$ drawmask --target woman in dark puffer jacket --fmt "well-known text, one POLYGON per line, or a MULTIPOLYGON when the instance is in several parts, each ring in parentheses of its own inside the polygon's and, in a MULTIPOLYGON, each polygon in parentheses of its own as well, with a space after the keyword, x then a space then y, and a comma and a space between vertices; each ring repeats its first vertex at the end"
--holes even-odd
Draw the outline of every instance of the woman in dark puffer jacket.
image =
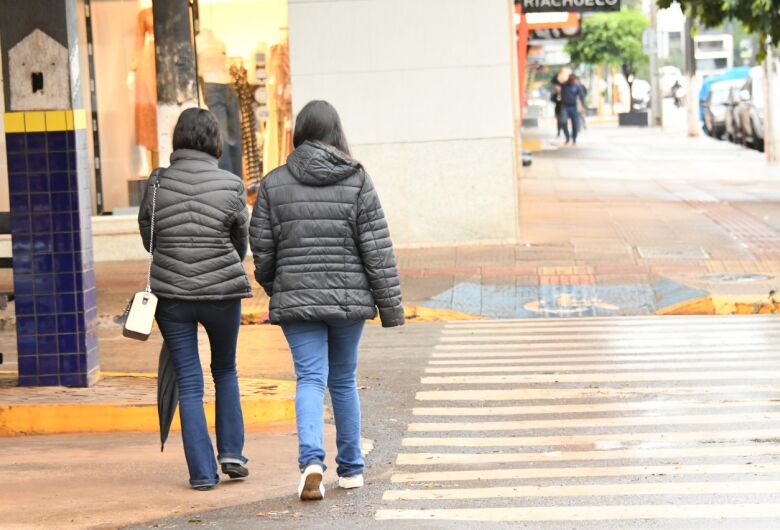
POLYGON ((248 215, 243 184, 239 177, 217 167, 223 146, 218 123, 212 112, 201 109, 187 109, 181 114, 174 131, 170 167, 155 171, 151 178, 139 212, 139 223, 144 245, 149 249, 154 187, 158 185, 154 231, 154 253, 151 274, 151 291, 159 297, 156 319, 175 366, 183 441, 192 487, 201 490, 210 489, 219 482, 216 462, 203 408, 204 382, 198 350, 198 323, 205 327, 211 345, 211 369, 216 391, 216 409, 217 459, 224 473, 234 479, 248 476, 243 454, 244 430, 236 367, 236 348, 241 315, 241 298, 252 297, 251 288, 242 264, 247 251, 248 215))
POLYGON ((299 465, 302 473, 298 493, 302 500, 322 499, 324 495, 323 400, 326 383, 332 399, 337 435, 339 485, 345 489, 363 486, 363 461, 360 445, 360 407, 356 384, 357 352, 365 320, 379 315, 384 327, 403 326, 404 318, 399 280, 387 223, 371 180, 360 164, 351 158, 338 114, 328 102, 312 101, 303 108, 297 118, 294 135, 295 150, 284 165, 267 175, 260 187, 250 226, 250 243, 254 258, 256 278, 270 297, 270 321, 280 324, 291 348, 297 376, 296 409, 299 444, 299 465))

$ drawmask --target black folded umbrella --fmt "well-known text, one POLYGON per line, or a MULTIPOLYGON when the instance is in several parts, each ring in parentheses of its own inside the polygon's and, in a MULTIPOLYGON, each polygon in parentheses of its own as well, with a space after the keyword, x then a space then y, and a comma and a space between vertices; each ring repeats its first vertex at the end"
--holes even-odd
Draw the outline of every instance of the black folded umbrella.
POLYGON ((164 449, 164 445, 168 437, 171 425, 178 403, 178 388, 176 382, 176 377, 175 368, 167 347, 164 342, 159 357, 157 387, 157 400, 160 429, 161 453, 164 449))

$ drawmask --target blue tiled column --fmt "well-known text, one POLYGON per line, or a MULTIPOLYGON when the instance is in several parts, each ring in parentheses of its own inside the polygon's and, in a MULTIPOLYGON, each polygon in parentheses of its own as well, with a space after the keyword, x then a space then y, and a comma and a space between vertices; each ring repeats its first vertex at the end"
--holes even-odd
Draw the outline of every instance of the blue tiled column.
POLYGON ((91 201, 84 110, 68 111, 25 112, 7 113, 5 117, 11 211, 11 219, 20 385, 41 385, 88 386, 96 381, 99 369, 96 330, 96 297, 91 226, 91 201))

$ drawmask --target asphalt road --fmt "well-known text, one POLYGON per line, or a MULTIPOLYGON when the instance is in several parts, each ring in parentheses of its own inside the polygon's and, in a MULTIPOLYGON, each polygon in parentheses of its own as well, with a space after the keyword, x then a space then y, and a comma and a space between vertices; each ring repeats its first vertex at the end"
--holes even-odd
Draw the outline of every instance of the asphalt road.
MULTIPOLYGON (((633 528, 664 530, 770 529, 780 527, 780 359, 776 348, 780 319, 774 316, 754 317, 651 317, 559 320, 492 321, 411 326, 401 330, 369 329, 364 344, 361 373, 365 436, 375 441, 375 448, 368 458, 367 487, 350 493, 330 487, 323 502, 301 503, 294 497, 295 483, 286 497, 166 520, 155 521, 135 528, 463 528, 600 529, 633 528)), ((262 480, 262 471, 255 462, 253 480, 262 480)))

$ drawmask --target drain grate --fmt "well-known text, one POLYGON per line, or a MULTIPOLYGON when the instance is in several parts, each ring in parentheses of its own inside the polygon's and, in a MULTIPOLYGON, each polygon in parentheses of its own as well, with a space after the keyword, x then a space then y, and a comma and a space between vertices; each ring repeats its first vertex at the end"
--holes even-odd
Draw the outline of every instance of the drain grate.
POLYGON ((774 277, 772 276, 763 274, 743 273, 722 273, 718 274, 711 274, 699 277, 700 280, 711 283, 735 283, 758 282, 770 280, 774 277))
POLYGON ((706 259, 711 258, 706 251, 700 247, 677 246, 661 247, 653 247, 639 246, 637 249, 641 257, 647 259, 689 259, 693 260, 706 259))

